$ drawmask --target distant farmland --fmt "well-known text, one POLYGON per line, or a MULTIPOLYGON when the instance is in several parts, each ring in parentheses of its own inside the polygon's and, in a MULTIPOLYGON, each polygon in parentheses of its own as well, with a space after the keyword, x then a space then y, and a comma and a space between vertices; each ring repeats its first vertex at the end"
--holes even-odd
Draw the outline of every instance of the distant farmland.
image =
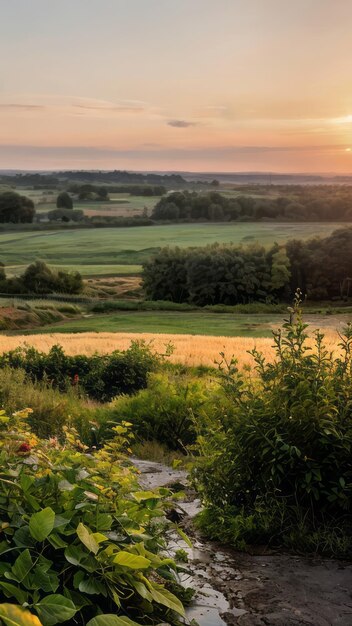
POLYGON ((161 247, 168 246, 202 246, 216 242, 223 243, 246 244, 258 242, 268 247, 275 242, 282 243, 291 238, 305 239, 316 235, 325 236, 337 229, 343 227, 344 223, 244 223, 232 222, 230 223, 213 223, 160 225, 145 227, 88 229, 17 232, 0 233, 1 261, 12 268, 12 273, 16 273, 16 266, 25 266, 37 259, 41 259, 51 265, 74 268, 86 275, 96 275, 130 273, 138 273, 142 263, 161 247))

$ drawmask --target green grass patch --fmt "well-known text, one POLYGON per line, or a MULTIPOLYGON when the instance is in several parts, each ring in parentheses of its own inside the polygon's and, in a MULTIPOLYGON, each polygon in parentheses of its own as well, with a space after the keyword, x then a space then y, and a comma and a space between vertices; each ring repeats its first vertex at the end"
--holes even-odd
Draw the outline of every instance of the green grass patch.
POLYGON ((196 311, 192 312, 146 311, 130 311, 128 312, 117 312, 104 315, 97 315, 77 320, 70 320, 66 323, 48 326, 37 331, 30 331, 30 335, 36 332, 45 333, 118 332, 140 332, 218 336, 238 336, 271 337, 271 324, 282 321, 282 315, 253 315, 250 319, 245 315, 238 315, 228 314, 216 315, 210 312, 196 311))

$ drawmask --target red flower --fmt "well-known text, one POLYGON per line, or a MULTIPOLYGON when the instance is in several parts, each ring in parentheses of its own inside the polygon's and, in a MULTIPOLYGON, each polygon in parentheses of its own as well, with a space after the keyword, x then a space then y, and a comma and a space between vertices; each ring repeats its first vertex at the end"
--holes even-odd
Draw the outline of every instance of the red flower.
POLYGON ((19 453, 27 453, 31 451, 31 446, 27 443, 25 442, 21 444, 17 451, 19 453))
POLYGON ((80 375, 76 374, 73 376, 72 385, 78 385, 79 381, 79 376, 80 375))

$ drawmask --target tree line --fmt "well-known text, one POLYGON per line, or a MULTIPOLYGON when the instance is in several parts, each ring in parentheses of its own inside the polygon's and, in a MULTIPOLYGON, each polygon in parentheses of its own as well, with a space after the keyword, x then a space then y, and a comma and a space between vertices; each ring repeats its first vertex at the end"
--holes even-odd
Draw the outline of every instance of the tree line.
POLYGON ((36 261, 27 267, 23 274, 17 277, 7 278, 4 264, 0 263, 0 293, 12 295, 10 294, 50 294, 55 293, 74 294, 78 294, 82 292, 84 286, 82 276, 77 272, 68 272, 60 270, 56 270, 49 267, 42 261, 36 261))
POLYGON ((182 249, 177 247, 163 249, 143 265, 143 285, 147 299, 190 303, 199 306, 219 304, 232 305, 256 302, 267 302, 290 301, 298 286, 310 300, 337 299, 348 299, 352 294, 352 228, 344 228, 336 231, 326 238, 313 238, 307 241, 290 240, 284 245, 275 244, 268 249, 257 244, 245 246, 223 245, 215 244, 204 247, 182 249))
POLYGON ((352 221, 352 186, 339 186, 296 186, 292 188, 285 186, 278 188, 263 189, 263 197, 257 197, 262 190, 258 188, 255 195, 239 195, 235 197, 227 197, 216 191, 207 194, 187 191, 177 191, 162 197, 154 208, 152 215, 153 220, 188 221, 206 220, 213 221, 249 221, 266 220, 289 221, 352 221), (268 197, 264 196, 268 192, 272 194, 268 197))
POLYGON ((93 199, 102 200, 109 200, 109 193, 126 194, 134 196, 143 196, 147 197, 160 196, 164 195, 167 191, 165 186, 161 185, 153 185, 149 184, 145 185, 141 184, 129 185, 109 185, 108 188, 100 185, 86 184, 79 184, 75 183, 68 186, 68 191, 77 195, 79 200, 93 199))

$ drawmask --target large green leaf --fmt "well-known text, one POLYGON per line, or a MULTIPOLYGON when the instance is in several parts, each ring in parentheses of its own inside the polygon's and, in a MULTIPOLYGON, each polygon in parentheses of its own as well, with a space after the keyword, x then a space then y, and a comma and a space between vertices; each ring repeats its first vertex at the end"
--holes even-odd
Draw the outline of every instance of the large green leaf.
POLYGON ((5 603, 0 605, 0 618, 5 625, 6 626, 42 626, 42 625, 38 618, 30 613, 30 612, 22 608, 15 605, 5 603))
POLYGON ((77 531, 77 535, 81 541, 89 551, 95 554, 99 551, 99 545, 93 535, 89 532, 88 528, 81 523, 78 524, 77 531))
POLYGON ((32 515, 29 521, 29 529, 31 534, 33 538, 40 542, 45 540, 49 536, 52 531, 54 527, 55 519, 55 514, 53 510, 49 507, 48 507, 32 515))
POLYGON ((160 494, 150 491, 141 491, 137 492, 133 492, 133 497, 139 502, 141 502, 151 500, 159 499, 161 498, 160 494))
POLYGON ((30 571, 33 567, 32 559, 30 553, 28 549, 25 549, 16 560, 13 566, 11 572, 5 572, 5 577, 9 579, 15 580, 18 582, 22 582, 26 577, 30 571))
POLYGON ((4 594, 7 598, 15 598, 18 604, 22 605, 28 601, 28 594, 17 586, 13 584, 4 581, 0 581, 0 589, 3 590, 4 594))
POLYGON ((139 569, 145 569, 149 567, 151 563, 150 560, 142 556, 132 554, 126 551, 120 551, 113 559, 114 564, 136 570, 139 569))
POLYGON ((101 615, 94 618, 87 623, 87 626, 140 626, 140 625, 126 617, 121 617, 111 614, 107 614, 105 615, 101 615))
POLYGON ((150 583, 149 590, 152 596, 154 601, 167 607, 171 609, 184 617, 185 613, 184 608, 180 600, 176 596, 160 585, 158 585, 155 583, 150 583))
POLYGON ((42 622, 43 626, 52 626, 56 624, 61 623, 73 618, 77 611, 77 610, 73 602, 67 598, 59 594, 54 594, 45 597, 39 602, 35 604, 35 608, 42 622))

